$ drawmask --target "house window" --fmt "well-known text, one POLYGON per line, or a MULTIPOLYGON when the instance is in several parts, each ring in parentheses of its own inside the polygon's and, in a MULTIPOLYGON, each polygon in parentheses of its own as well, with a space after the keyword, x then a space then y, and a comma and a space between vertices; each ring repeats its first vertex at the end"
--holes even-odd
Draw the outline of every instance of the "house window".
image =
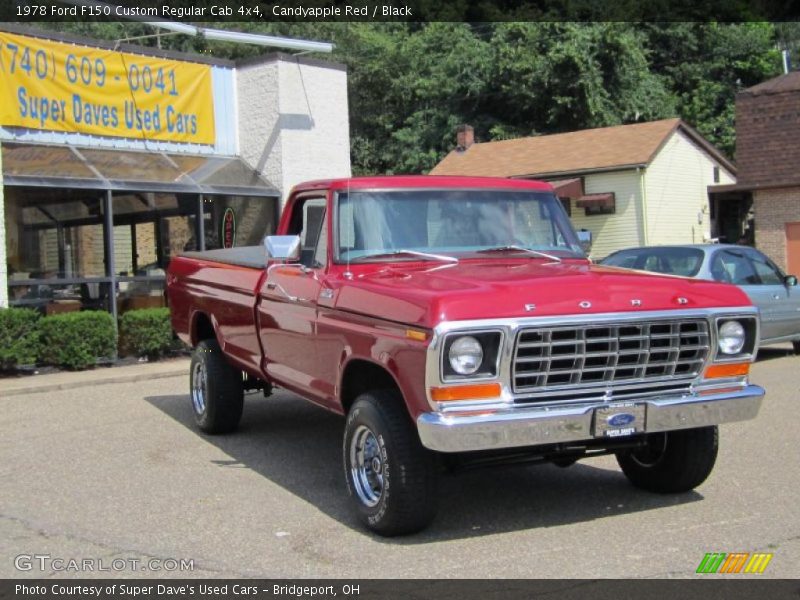
POLYGON ((720 181, 720 169, 718 166, 714 166, 713 169, 713 179, 714 183, 719 183, 720 181))

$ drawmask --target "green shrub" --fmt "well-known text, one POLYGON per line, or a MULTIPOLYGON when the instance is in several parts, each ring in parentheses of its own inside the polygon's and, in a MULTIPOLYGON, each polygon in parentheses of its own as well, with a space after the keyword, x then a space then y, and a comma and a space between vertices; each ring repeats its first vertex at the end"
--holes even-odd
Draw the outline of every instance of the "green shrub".
POLYGON ((122 353, 153 358, 165 354, 176 347, 173 335, 168 308, 151 308, 127 311, 120 317, 120 347, 122 353))
POLYGON ((40 348, 39 331, 40 315, 36 310, 21 308, 0 309, 0 369, 12 369, 20 365, 35 364, 40 348))
POLYGON ((42 347, 40 357, 46 363, 73 369, 84 369, 96 364, 98 358, 112 358, 116 352, 117 340, 113 317, 105 311, 82 311, 49 316, 41 319, 40 324, 42 347))

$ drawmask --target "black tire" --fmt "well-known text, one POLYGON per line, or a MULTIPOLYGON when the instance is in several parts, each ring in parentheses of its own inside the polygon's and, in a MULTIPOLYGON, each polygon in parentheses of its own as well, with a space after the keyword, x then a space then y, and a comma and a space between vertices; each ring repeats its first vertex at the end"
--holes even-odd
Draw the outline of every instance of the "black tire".
POLYGON ((800 353, 800 341, 794 341, 792 342, 794 353, 794 354, 799 355, 800 353))
POLYGON ((389 391, 377 391, 363 394, 356 399, 347 416, 343 445, 343 462, 349 495, 353 500, 360 519, 371 530, 383 536, 393 536, 413 533, 422 530, 434 519, 437 508, 437 493, 439 472, 437 455, 423 447, 399 394, 389 391), (361 460, 359 465, 359 447, 361 460))
POLYGON ((243 411, 243 395, 242 374, 227 362, 216 340, 203 340, 195 348, 192 355, 190 369, 190 396, 196 423, 201 430, 210 434, 230 433, 237 428, 243 411))
POLYGON ((701 428, 649 434, 647 447, 617 453, 617 460, 623 472, 633 485, 645 490, 658 493, 676 493, 685 492, 693 489, 705 481, 713 469, 718 451, 718 427, 713 426, 701 428))

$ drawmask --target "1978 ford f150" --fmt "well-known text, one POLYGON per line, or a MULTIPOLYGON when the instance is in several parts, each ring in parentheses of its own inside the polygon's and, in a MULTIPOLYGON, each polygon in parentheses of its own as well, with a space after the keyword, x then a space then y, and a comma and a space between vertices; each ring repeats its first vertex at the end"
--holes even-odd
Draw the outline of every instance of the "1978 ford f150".
POLYGON ((344 474, 358 514, 367 527, 383 535, 410 533, 428 525, 436 513, 438 477, 443 470, 477 465, 544 462, 567 466, 582 458, 613 452, 632 485, 659 493, 685 492, 703 483, 716 463, 719 423, 755 418, 765 391, 748 382, 749 366, 757 352, 759 316, 741 290, 726 284, 642 273, 591 264, 550 184, 506 179, 417 176, 357 178, 312 182, 296 187, 288 200, 276 236, 267 236, 264 246, 184 254, 171 262, 167 278, 173 326, 180 338, 194 347, 190 373, 190 395, 198 426, 207 433, 233 432, 241 419, 244 391, 280 386, 346 418, 343 445, 344 474))

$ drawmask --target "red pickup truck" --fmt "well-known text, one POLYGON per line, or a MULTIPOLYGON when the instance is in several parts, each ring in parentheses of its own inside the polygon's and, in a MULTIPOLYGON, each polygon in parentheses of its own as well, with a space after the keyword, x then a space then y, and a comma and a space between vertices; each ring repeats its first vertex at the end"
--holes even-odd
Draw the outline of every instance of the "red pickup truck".
POLYGON ((765 390, 748 382, 749 366, 758 351, 758 314, 742 291, 730 285, 592 265, 549 183, 487 178, 412 176, 356 178, 312 182, 295 187, 288 200, 277 232, 261 246, 188 253, 171 261, 167 278, 173 328, 194 349, 190 371, 191 401, 199 428, 208 433, 233 432, 242 416, 244 391, 280 386, 346 418, 343 445, 344 475, 357 512, 367 527, 385 536, 422 530, 436 515, 437 479, 446 470, 486 464, 550 462, 565 467, 582 458, 613 453, 632 485, 659 493, 685 492, 703 483, 716 463, 719 423, 755 418, 765 390))

